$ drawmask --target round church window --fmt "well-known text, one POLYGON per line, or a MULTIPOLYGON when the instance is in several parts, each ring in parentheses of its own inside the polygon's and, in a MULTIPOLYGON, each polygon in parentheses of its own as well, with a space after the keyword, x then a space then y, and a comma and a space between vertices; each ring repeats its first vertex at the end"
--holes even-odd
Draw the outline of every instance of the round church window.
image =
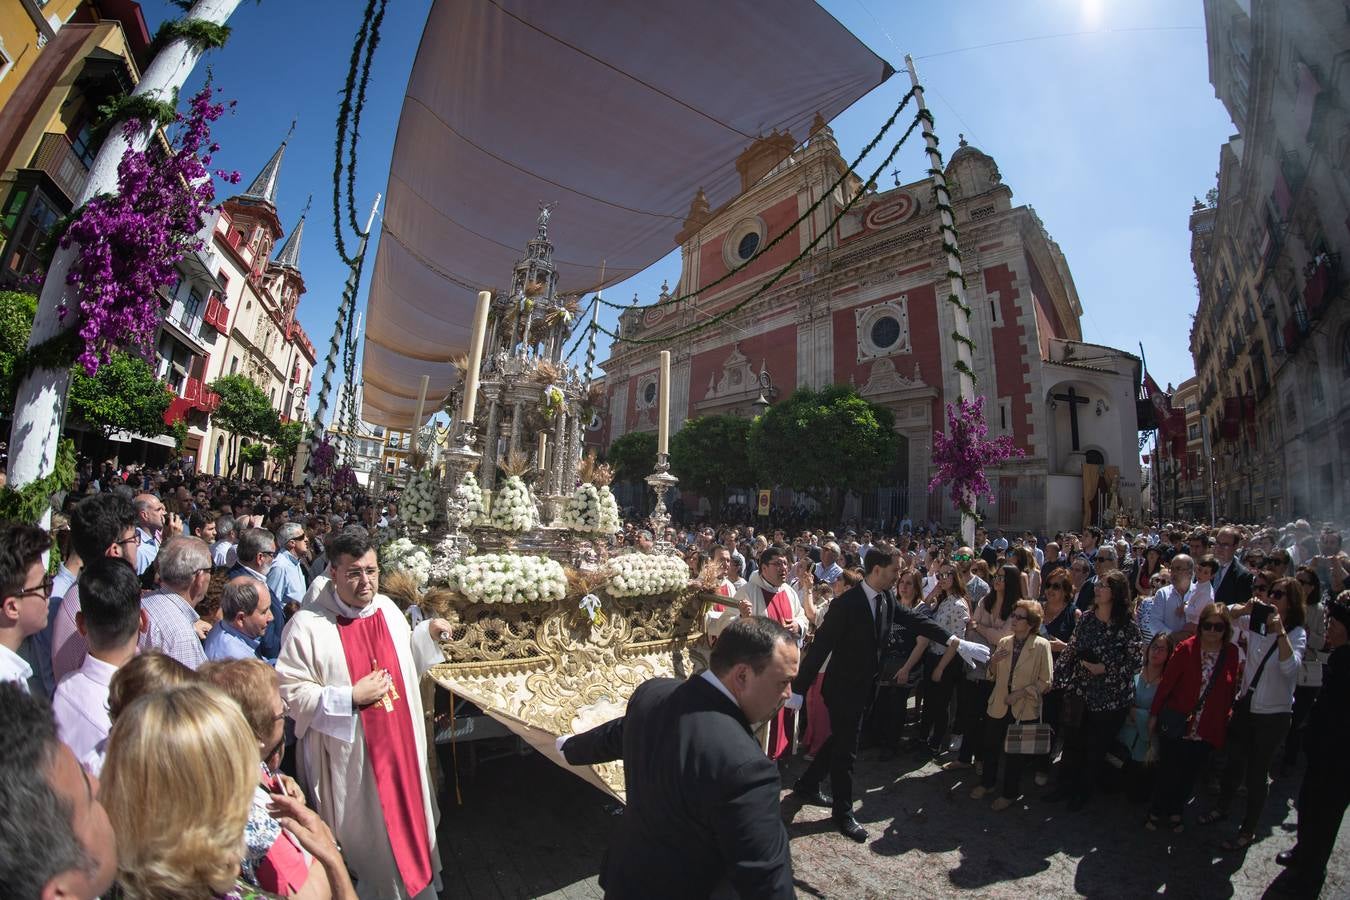
POLYGON ((644 387, 643 394, 644 402, 649 406, 655 402, 657 393, 657 386, 655 382, 650 382, 644 387))
POLYGON ((879 318, 873 323, 870 334, 873 345, 879 349, 885 350, 893 346, 898 342, 901 335, 901 327, 897 319, 891 316, 884 316, 879 318))
POLYGON ((737 253, 741 260, 749 260, 755 253, 759 246, 760 238, 759 233, 752 231, 743 236, 738 244, 737 253))

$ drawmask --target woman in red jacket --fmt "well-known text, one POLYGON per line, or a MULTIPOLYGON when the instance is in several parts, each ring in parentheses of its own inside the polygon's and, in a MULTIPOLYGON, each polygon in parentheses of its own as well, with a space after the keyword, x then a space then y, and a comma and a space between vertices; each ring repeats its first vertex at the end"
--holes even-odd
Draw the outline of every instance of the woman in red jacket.
POLYGON ((1197 778, 1211 752, 1222 747, 1238 682, 1239 662, 1237 648, 1231 644, 1232 625, 1224 605, 1216 603, 1203 608, 1196 634, 1180 643, 1167 664, 1150 710, 1149 729, 1161 738, 1160 768, 1146 828, 1154 831, 1165 815, 1173 832, 1184 831, 1182 812, 1191 795, 1197 778), (1181 728, 1170 735, 1168 727, 1159 728, 1160 719, 1178 723, 1181 728))

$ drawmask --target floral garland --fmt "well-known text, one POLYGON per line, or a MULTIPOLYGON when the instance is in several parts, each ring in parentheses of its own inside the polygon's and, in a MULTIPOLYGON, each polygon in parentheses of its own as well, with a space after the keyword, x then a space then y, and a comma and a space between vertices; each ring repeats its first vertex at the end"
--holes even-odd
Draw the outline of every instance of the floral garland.
POLYGON ((978 395, 973 400, 962 398, 956 404, 946 404, 947 431, 935 433, 932 457, 937 469, 929 485, 930 492, 943 484, 949 484, 951 500, 965 514, 975 516, 974 501, 981 497, 993 500, 994 494, 985 471, 986 467, 1000 464, 1014 457, 1024 456, 1024 451, 1014 445, 1012 437, 1005 435, 991 441, 987 439, 988 428, 983 411, 984 397, 978 395))
POLYGON ((533 528, 537 523, 536 509, 527 487, 519 476, 511 475, 506 478, 492 504, 490 522, 493 527, 510 532, 522 532, 533 528))
POLYGON ((0 520, 38 524, 44 515, 51 507, 52 495, 62 491, 68 491, 74 487, 77 479, 77 463, 74 441, 62 438, 58 445, 54 467, 50 474, 16 488, 6 485, 0 488, 0 520))
POLYGON ((466 504, 466 510, 467 524, 480 524, 485 520, 486 510, 483 503, 483 492, 476 477, 472 471, 467 471, 456 488, 456 496, 466 504))
POLYGON ((668 593, 684 588, 690 580, 689 566, 677 556, 661 554, 646 554, 633 552, 613 557, 608 566, 608 580, 604 589, 613 597, 638 597, 653 596, 668 593))
POLYGON ((563 566, 555 560, 545 557, 501 553, 468 557, 450 568, 447 586, 475 603, 525 603, 562 601, 567 594, 567 578, 563 566))
POLYGON ((432 521, 436 514, 436 484, 434 479, 426 470, 414 472, 401 496, 402 501, 400 509, 405 520, 413 525, 424 525, 432 521))
POLYGON ((541 402, 541 412, 547 419, 553 419, 564 408, 565 397, 561 389, 554 385, 550 385, 544 390, 541 402))
MULTIPOLYGON (((118 166, 118 194, 92 198, 60 239, 63 249, 76 245, 79 252, 66 278, 79 300, 79 334, 84 344, 78 360, 91 377, 115 348, 149 347, 160 324, 161 300, 158 289, 175 281, 177 262, 204 245, 197 235, 212 210, 215 190, 209 166, 218 146, 210 140, 210 124, 222 116, 225 106, 211 101, 215 90, 209 82, 190 100, 188 113, 167 152, 156 140, 143 150, 128 149, 118 166)), ((146 126, 140 119, 129 119, 123 127, 129 140, 146 126)), ((239 183, 238 172, 215 173, 228 183, 239 183)), ((70 311, 62 306, 62 317, 70 311)))
POLYGON ((608 485, 604 485, 598 488, 600 509, 599 523, 596 529, 597 533, 612 536, 623 528, 617 501, 608 485))
POLYGON ((429 582, 432 566, 431 556, 426 548, 413 542, 407 538, 398 538, 381 547, 380 556, 382 575, 397 571, 405 571, 416 579, 419 590, 425 588, 429 582))
POLYGON ((601 506, 599 492, 594 484, 582 483, 568 500, 564 514, 563 523, 568 529, 586 533, 598 533, 601 520, 601 506))

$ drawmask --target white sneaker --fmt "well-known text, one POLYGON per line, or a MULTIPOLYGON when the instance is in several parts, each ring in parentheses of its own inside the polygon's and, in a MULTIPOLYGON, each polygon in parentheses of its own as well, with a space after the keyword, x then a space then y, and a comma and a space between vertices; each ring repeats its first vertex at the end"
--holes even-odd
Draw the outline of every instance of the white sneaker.
POLYGON ((1038 786, 1043 786, 1047 785, 1049 781, 1049 773, 1037 771, 1034 776, 1034 783, 1038 786))

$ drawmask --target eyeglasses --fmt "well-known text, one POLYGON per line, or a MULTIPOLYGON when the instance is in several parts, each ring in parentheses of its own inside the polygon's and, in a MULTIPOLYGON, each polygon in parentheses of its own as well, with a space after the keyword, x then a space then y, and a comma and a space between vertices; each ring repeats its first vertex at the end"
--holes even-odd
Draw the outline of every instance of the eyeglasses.
POLYGON ((1014 612, 1010 617, 1011 619, 1021 621, 1029 621, 1029 617, 1024 613, 1020 613, 1014 612))
POLYGON ((1278 590, 1274 590, 1270 591, 1269 595, 1274 599, 1283 599, 1287 597, 1287 592, 1282 589, 1278 590))
POLYGON ((954 576, 954 572, 950 571, 940 571, 939 574, 939 578, 950 578, 954 576))
POLYGON ((957 562, 965 562, 970 561, 974 558, 970 555, 962 554, 954 554, 952 557, 953 560, 957 562))
POLYGON ((1201 623, 1200 627, 1202 630, 1213 631, 1217 631, 1221 632, 1225 630, 1226 626, 1224 622, 1212 620, 1201 623))
POLYGON ((1045 585, 1047 590, 1065 590, 1068 588, 1062 583, 1057 582, 1045 585))
POLYGON ((17 598, 22 598, 30 596, 38 597, 44 599, 50 597, 54 584, 54 578, 51 576, 46 576, 40 584, 32 588, 26 589, 14 595, 17 598))
POLYGON ((125 545, 129 544, 134 545, 138 545, 143 541, 139 533, 140 532, 133 532, 131 536, 119 540, 113 543, 120 545, 125 545))
POLYGON ((1265 583, 1253 583, 1252 587, 1253 591, 1265 591, 1269 589, 1269 585, 1265 583))

